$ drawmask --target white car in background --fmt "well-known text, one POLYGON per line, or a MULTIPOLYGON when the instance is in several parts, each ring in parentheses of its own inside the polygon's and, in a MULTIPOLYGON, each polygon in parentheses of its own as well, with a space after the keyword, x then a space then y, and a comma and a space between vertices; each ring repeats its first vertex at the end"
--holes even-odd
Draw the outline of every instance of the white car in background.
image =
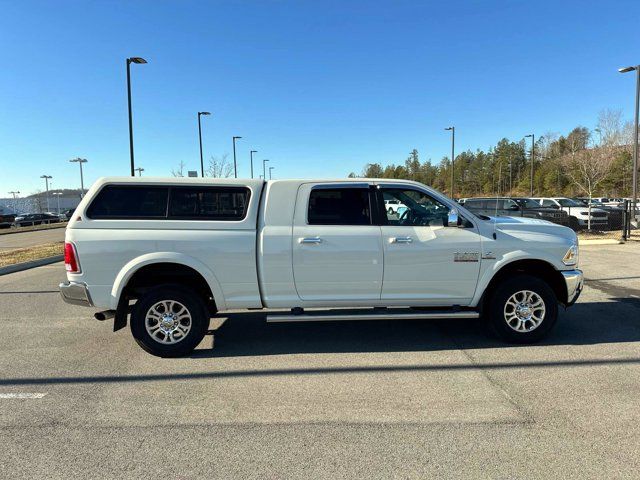
POLYGON ((385 199, 384 202, 385 206, 385 210, 386 210, 388 214, 399 214, 398 209, 401 209, 401 212, 405 210, 406 210, 406 206, 399 200, 395 199, 385 199))
POLYGON ((579 201, 564 197, 538 197, 532 199, 538 202, 541 206, 559 209, 568 213, 570 220, 570 226, 573 228, 588 228, 590 219, 591 228, 605 228, 608 224, 608 213, 602 209, 592 207, 590 208, 579 201))

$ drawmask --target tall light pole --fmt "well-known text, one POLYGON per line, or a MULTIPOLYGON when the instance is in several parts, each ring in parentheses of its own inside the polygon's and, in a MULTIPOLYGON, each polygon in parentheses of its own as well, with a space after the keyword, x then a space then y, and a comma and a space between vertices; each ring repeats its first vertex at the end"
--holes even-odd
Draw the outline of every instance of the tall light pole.
POLYGON ((47 210, 48 211, 50 210, 49 203, 49 180, 53 178, 52 176, 46 174, 39 177, 45 179, 46 190, 46 194, 47 210))
POLYGON ((269 169, 269 178, 271 181, 272 177, 272 170, 276 167, 270 166, 269 169))
POLYGON ((141 167, 136 167, 138 168, 134 168, 136 169, 134 170, 138 172, 138 176, 141 177, 141 174, 145 169, 141 167))
POLYGON ((237 170, 236 151, 236 141, 237 139, 241 139, 243 137, 237 136, 233 136, 233 148, 234 168, 234 175, 236 179, 237 177, 237 170))
POLYGON ((83 169, 82 164, 88 162, 88 160, 80 158, 75 158, 77 159, 73 159, 69 160, 69 162, 74 163, 78 163, 80 167, 80 171, 81 189, 81 198, 83 197, 85 192, 84 193, 83 174, 83 169))
POLYGON ((525 135, 525 138, 532 138, 531 149, 531 157, 530 161, 531 165, 530 172, 530 196, 533 196, 534 192, 534 172, 535 152, 535 134, 525 135))
POLYGON ((127 86, 128 98, 128 106, 129 128, 130 150, 131 176, 134 177, 134 170, 135 166, 134 161, 133 130, 132 121, 132 113, 131 90, 130 67, 131 63, 140 64, 146 64, 147 62, 144 58, 138 57, 130 57, 126 59, 127 86))
POLYGON ((12 191, 8 192, 8 193, 13 195, 13 199, 15 199, 18 197, 16 196, 20 194, 20 191, 12 191))
POLYGON ((253 165, 253 154, 258 152, 254 150, 251 150, 250 153, 250 158, 251 172, 251 176, 252 180, 254 178, 253 165))
POLYGON ((266 162, 268 162, 271 160, 267 159, 263 159, 263 173, 262 177, 265 181, 266 179, 266 162))
POLYGON ((453 200, 454 188, 454 169, 455 147, 455 127, 451 126, 444 129, 452 132, 451 142, 451 181, 450 196, 453 200))
POLYGON ((198 112, 198 121, 199 143, 200 154, 201 172, 201 177, 204 177, 203 152, 202 145, 201 118, 201 116, 204 115, 206 116, 211 115, 210 112, 198 112))
POLYGON ((636 65, 618 69, 620 73, 626 73, 632 71, 636 71, 636 91, 635 106, 634 129, 634 143, 633 160, 632 183, 632 213, 631 218, 635 220, 637 200, 637 182, 638 160, 638 151, 639 147, 638 142, 638 125, 640 120, 639 116, 640 102, 640 65, 636 65))
POLYGON ((59 215, 61 211, 60 208, 60 196, 63 195, 62 192, 54 192, 51 194, 57 197, 57 209, 59 215))

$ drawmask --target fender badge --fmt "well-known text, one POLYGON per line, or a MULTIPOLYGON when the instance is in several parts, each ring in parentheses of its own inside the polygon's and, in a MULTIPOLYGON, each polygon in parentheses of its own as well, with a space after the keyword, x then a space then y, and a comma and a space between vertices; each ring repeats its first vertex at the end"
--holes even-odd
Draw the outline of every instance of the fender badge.
POLYGON ((484 259, 496 259, 496 257, 494 253, 490 251, 484 252, 481 258, 484 259))
POLYGON ((477 252, 455 252, 454 255, 454 262, 478 262, 479 260, 480 254, 477 252))

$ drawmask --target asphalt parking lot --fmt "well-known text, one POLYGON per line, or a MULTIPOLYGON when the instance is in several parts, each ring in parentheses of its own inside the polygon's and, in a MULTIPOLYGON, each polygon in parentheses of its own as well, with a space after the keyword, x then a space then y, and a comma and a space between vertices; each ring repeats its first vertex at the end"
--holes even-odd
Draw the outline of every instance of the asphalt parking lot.
POLYGON ((0 251, 6 251, 21 248, 56 242, 63 242, 65 235, 65 228, 54 228, 44 230, 26 231, 22 232, 18 231, 14 233, 0 235, 0 251))
POLYGON ((7 478, 280 478, 637 478, 640 465, 640 244, 583 247, 581 265, 588 279, 581 301, 564 313, 549 340, 534 346, 509 346, 487 337, 478 321, 423 321, 266 325, 257 313, 212 322, 213 336, 207 336, 193 357, 180 359, 158 359, 147 354, 134 343, 128 328, 112 334, 112 323, 92 321, 92 310, 64 304, 58 297, 57 284, 65 277, 61 263, 0 277, 1 334, 0 339, 0 477, 7 478))

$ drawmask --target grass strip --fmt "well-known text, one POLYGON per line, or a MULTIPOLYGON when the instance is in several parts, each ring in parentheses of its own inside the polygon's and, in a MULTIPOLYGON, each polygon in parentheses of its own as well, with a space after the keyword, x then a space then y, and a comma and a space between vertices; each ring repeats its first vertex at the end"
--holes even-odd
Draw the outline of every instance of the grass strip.
POLYGON ((0 252, 0 267, 3 267, 16 264, 64 254, 64 242, 56 242, 24 248, 15 249, 8 251, 0 252))

